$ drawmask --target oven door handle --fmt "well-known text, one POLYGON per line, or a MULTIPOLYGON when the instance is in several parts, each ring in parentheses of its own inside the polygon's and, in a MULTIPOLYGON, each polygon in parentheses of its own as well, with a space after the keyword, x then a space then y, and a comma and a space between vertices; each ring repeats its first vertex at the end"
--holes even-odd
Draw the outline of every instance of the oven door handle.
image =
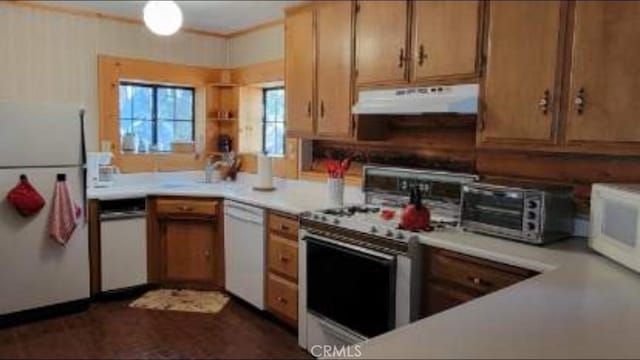
POLYGON ((307 235, 303 237, 303 241, 311 241, 328 243, 329 244, 362 253, 378 258, 386 262, 391 262, 395 261, 395 256, 383 253, 378 251, 344 242, 333 240, 322 236, 314 235, 307 235))

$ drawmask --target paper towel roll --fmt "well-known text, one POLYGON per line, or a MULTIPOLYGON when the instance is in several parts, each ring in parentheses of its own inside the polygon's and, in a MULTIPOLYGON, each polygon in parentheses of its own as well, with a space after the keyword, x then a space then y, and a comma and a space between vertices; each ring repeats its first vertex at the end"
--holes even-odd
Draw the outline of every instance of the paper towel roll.
POLYGON ((258 168, 256 188, 269 189, 273 187, 272 170, 272 163, 270 157, 263 153, 259 153, 257 156, 257 162, 258 168))

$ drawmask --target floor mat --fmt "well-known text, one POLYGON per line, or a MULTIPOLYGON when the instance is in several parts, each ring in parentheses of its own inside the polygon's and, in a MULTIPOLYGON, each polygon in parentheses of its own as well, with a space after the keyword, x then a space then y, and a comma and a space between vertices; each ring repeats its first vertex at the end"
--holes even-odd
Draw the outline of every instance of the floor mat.
POLYGON ((228 296, 218 291, 172 290, 174 289, 159 289, 150 291, 130 304, 129 307, 159 310, 165 310, 208 313, 215 314, 222 310, 229 300, 228 296))

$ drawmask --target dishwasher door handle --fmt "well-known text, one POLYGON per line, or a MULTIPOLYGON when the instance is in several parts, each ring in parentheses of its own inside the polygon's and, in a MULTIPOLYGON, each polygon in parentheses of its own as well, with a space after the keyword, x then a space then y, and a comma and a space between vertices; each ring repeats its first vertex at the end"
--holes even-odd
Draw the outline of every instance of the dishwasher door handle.
POLYGON ((132 211, 128 212, 112 212, 102 213, 99 217, 100 221, 112 221, 125 219, 142 218, 146 218, 146 211, 132 211))
POLYGON ((256 220, 245 217, 239 216, 229 212, 228 211, 225 215, 225 216, 242 222, 246 222, 262 226, 264 225, 264 223, 256 220))

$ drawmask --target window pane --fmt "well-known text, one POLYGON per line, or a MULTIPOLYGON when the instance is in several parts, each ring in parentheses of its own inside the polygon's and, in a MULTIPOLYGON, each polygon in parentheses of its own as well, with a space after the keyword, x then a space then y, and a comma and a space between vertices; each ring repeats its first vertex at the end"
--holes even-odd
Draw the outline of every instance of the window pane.
POLYGON ((158 121, 158 136, 157 143, 159 151, 171 151, 171 143, 174 138, 174 123, 170 121, 158 121))
POLYGON ((132 124, 133 122, 129 120, 121 120, 120 123, 120 137, 122 137, 127 133, 132 132, 133 130, 132 124))
POLYGON ((133 131, 136 135, 138 143, 141 139, 146 144, 152 144, 152 135, 153 121, 146 121, 134 120, 133 123, 133 131))
POLYGON ((193 140, 193 123, 188 121, 176 121, 174 124, 174 140, 183 141, 189 141, 193 140))
POLYGON ((284 89, 280 88, 275 88, 273 89, 266 89, 264 92, 265 111, 264 138, 263 150, 272 155, 284 155, 284 149, 284 89))
POLYGON ((158 88, 157 93, 157 102, 158 119, 166 119, 168 120, 176 118, 175 109, 175 89, 169 88, 158 88))
POLYGON ((275 131, 276 135, 275 136, 276 148, 274 152, 274 155, 284 155, 284 124, 282 123, 277 123, 275 126, 275 131))
POLYGON ((119 85, 119 113, 120 118, 125 118, 129 119, 132 118, 132 102, 133 90, 131 86, 123 85, 119 85))
POLYGON ((176 89, 176 119, 185 120, 191 120, 193 117, 193 91, 189 90, 181 89, 176 89))
POLYGON ((132 96, 133 108, 133 118, 143 120, 152 120, 152 103, 153 89, 149 87, 136 86, 132 86, 133 98, 132 96))
POLYGON ((275 139, 275 123, 266 123, 265 130, 265 134, 264 138, 265 140, 264 149, 267 154, 272 155, 276 153, 275 148, 276 148, 275 139))

